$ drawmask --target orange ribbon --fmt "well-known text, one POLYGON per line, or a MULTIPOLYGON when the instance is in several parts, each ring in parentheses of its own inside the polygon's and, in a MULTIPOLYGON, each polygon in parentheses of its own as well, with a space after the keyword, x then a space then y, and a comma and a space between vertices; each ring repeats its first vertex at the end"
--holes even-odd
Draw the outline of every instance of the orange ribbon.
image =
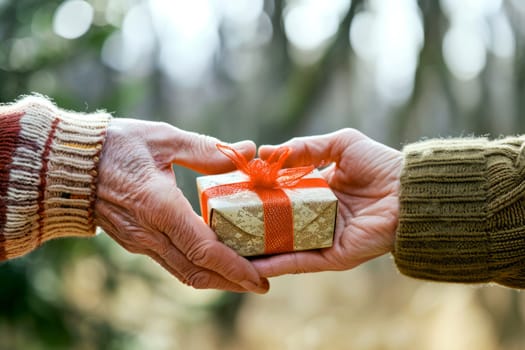
POLYGON ((217 149, 231 159, 238 169, 249 176, 249 181, 212 186, 201 193, 201 211, 204 219, 208 224, 208 199, 216 197, 225 196, 244 191, 254 191, 263 202, 263 214, 265 233, 265 254, 271 254, 294 251, 294 234, 292 204, 282 188, 304 188, 329 187, 322 178, 303 178, 313 170, 313 166, 282 169, 285 161, 291 152, 290 148, 282 147, 275 150, 266 161, 261 159, 254 159, 248 162, 244 156, 229 146, 217 144, 217 149))

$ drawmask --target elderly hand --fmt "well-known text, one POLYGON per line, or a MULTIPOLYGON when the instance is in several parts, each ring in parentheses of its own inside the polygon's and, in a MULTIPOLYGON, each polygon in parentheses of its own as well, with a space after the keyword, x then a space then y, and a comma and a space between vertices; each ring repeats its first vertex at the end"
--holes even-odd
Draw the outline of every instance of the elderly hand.
MULTIPOLYGON (((167 124, 127 119, 114 119, 110 125, 100 162, 95 217, 96 223, 116 241, 130 252, 148 255, 183 282, 196 288, 211 288, 242 292, 246 291, 264 293, 269 289, 268 280, 260 277, 252 264, 218 241, 215 234, 193 210, 190 204, 177 186, 172 167, 172 162, 203 173, 216 173, 234 170, 231 161, 218 152, 215 144, 220 141, 213 138, 184 131, 167 124)), ((251 160, 255 153, 255 145, 251 142, 241 142, 232 146, 251 160)))
MULTIPOLYGON (((321 172, 339 200, 338 214, 333 247, 317 250, 282 254, 253 261, 260 274, 267 277, 285 274, 350 269, 375 257, 385 254, 393 249, 398 216, 398 196, 402 157, 400 152, 376 142, 354 129, 344 129, 327 135, 297 138, 291 140, 282 145, 290 147, 293 151, 285 166, 299 166, 308 165, 323 166, 333 163, 321 172)), ((264 146, 259 149, 260 158, 267 158, 277 146, 264 146)))

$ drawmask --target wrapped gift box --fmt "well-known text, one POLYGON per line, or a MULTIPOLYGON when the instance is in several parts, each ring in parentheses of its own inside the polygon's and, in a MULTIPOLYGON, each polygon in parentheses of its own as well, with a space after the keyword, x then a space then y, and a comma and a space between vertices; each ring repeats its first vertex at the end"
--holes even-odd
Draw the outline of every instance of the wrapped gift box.
POLYGON ((217 234, 220 240, 243 256, 251 256, 330 247, 332 245, 337 213, 337 199, 319 172, 315 170, 290 186, 278 189, 254 188, 250 186, 248 176, 240 171, 197 178, 197 184, 203 218, 217 234))

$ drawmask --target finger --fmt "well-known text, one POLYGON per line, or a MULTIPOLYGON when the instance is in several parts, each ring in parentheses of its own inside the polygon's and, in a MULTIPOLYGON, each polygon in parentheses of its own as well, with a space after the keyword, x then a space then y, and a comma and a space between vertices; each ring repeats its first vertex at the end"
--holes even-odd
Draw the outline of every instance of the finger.
POLYGON ((118 209, 109 205, 104 205, 99 212, 105 217, 99 222, 103 223, 105 232, 113 238, 120 245, 132 253, 138 253, 151 257, 165 269, 183 283, 198 289, 215 289, 226 290, 236 292, 244 292, 251 291, 242 286, 229 281, 218 274, 193 265, 176 247, 172 245, 168 237, 159 232, 147 232, 132 225, 122 223, 125 222, 129 223, 130 218, 124 213, 117 215, 118 209))
MULTIPOLYGON (((172 145, 169 150, 170 162, 189 168, 198 172, 208 174, 225 172, 235 170, 235 166, 230 159, 223 154, 217 149, 216 144, 226 144, 216 138, 209 136, 186 131, 180 129, 176 129, 170 141, 172 145)), ((249 160, 255 156, 256 150, 255 144, 251 141, 246 140, 229 145, 249 160)))
MULTIPOLYGON (((215 271, 207 269, 196 264, 194 259, 185 256, 184 254, 180 254, 183 258, 177 265, 177 271, 181 272, 183 276, 181 280, 186 284, 198 288, 209 288, 242 292, 253 292, 261 294, 268 292, 269 285, 267 281, 265 286, 261 287, 256 284, 246 280, 239 282, 233 282, 227 279, 215 271)), ((169 254, 158 256, 159 260, 157 259, 161 264, 171 266, 170 262, 178 258, 169 254)))
POLYGON ((342 129, 331 133, 322 135, 294 138, 280 145, 264 145, 259 148, 259 156, 266 160, 276 148, 285 146, 292 149, 291 154, 286 161, 285 166, 298 166, 313 165, 317 167, 327 165, 333 162, 339 162, 341 155, 345 149, 351 144, 366 137, 358 131, 354 129, 342 129))
POLYGON ((227 280, 243 287, 250 291, 258 293, 265 293, 269 287, 268 281, 261 278, 250 262, 219 241, 216 235, 193 210, 190 204, 180 191, 159 191, 154 188, 157 184, 153 182, 149 184, 153 193, 160 194, 152 206, 159 205, 159 213, 169 211, 169 215, 158 214, 164 218, 159 224, 158 229, 166 234, 170 240, 192 264, 215 272, 227 280))
POLYGON ((336 266, 332 266, 322 254, 322 250, 320 251, 308 251, 282 254, 269 257, 252 260, 252 263, 260 275, 264 277, 273 277, 288 274, 295 274, 333 270, 337 270, 336 266))
POLYGON ((260 277, 253 265, 246 259, 240 256, 230 248, 218 241, 214 232, 204 223, 200 217, 187 217, 187 221, 184 224, 186 228, 178 231, 185 234, 187 241, 179 248, 183 253, 192 265, 198 266, 215 272, 226 280, 239 285, 252 292, 259 293, 266 293, 269 288, 269 284, 267 280, 260 277), (201 233, 207 232, 206 236, 201 233))
POLYGON ((193 266, 183 255, 178 252, 179 257, 174 257, 171 253, 176 251, 172 250, 161 255, 159 255, 156 251, 150 250, 144 253, 152 258, 165 269, 182 282, 187 285, 199 289, 215 289, 236 292, 247 292, 251 290, 229 281, 225 279, 221 276, 214 272, 193 266), (178 260, 180 262, 174 266, 173 262, 178 260))
MULTIPOLYGON (((183 130, 166 123, 159 123, 123 118, 113 120, 108 131, 108 135, 113 135, 122 142, 131 143, 135 146, 141 146, 142 142, 136 140, 143 141, 151 155, 162 169, 171 169, 171 163, 175 163, 202 173, 218 173, 235 170, 232 161, 216 149, 216 143, 225 143, 213 137, 183 130), (138 141, 133 144, 133 140, 138 141)), ((249 160, 253 158, 256 152, 255 144, 251 141, 243 141, 230 145, 249 160)))
POLYGON ((199 289, 216 289, 234 292, 248 292, 249 290, 241 286, 228 281, 212 271, 207 271, 203 269, 198 269, 193 267, 189 267, 190 264, 178 250, 174 249, 167 250, 161 255, 154 250, 141 247, 130 247, 129 243, 123 241, 116 235, 111 235, 114 240, 123 247, 132 253, 140 254, 148 256, 160 265, 173 276, 186 285, 199 289))
POLYGON ((248 281, 241 281, 240 283, 232 282, 213 270, 207 269, 207 267, 199 266, 191 256, 187 256, 172 244, 171 240, 165 234, 160 234, 157 238, 156 244, 146 253, 169 271, 180 279, 184 283, 195 288, 202 289, 217 289, 241 292, 249 291, 259 293, 265 293, 267 289, 263 289, 248 281))

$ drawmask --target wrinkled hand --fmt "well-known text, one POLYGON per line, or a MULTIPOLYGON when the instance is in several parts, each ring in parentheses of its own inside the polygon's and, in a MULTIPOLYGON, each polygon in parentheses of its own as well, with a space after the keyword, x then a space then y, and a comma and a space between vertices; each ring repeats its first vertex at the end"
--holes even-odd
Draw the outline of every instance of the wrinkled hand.
MULTIPOLYGON (((283 254, 255 260, 254 264, 261 275, 268 277, 291 273, 298 273, 350 269, 375 257, 385 254, 393 249, 398 216, 398 200, 399 182, 402 160, 400 152, 374 141, 356 130, 344 129, 333 133, 319 136, 295 138, 282 145, 292 148, 292 153, 285 166, 300 166, 312 164, 316 166, 329 166, 321 172, 339 200, 336 229, 333 247, 317 250, 283 254)), ((262 159, 266 158, 278 146, 263 146, 258 150, 262 159)))
MULTIPOLYGON (((96 224, 128 251, 148 255, 183 282, 196 288, 211 288, 242 292, 249 291, 261 293, 268 291, 268 281, 260 277, 252 264, 218 241, 214 233, 195 212, 176 184, 172 162, 202 173, 216 173, 234 170, 232 162, 216 150, 217 139, 184 131, 164 123, 158 123, 127 119, 114 119, 110 124, 99 167, 99 175, 95 213, 96 224)), ((255 155, 255 146, 251 141, 232 145, 249 159, 255 155)))

